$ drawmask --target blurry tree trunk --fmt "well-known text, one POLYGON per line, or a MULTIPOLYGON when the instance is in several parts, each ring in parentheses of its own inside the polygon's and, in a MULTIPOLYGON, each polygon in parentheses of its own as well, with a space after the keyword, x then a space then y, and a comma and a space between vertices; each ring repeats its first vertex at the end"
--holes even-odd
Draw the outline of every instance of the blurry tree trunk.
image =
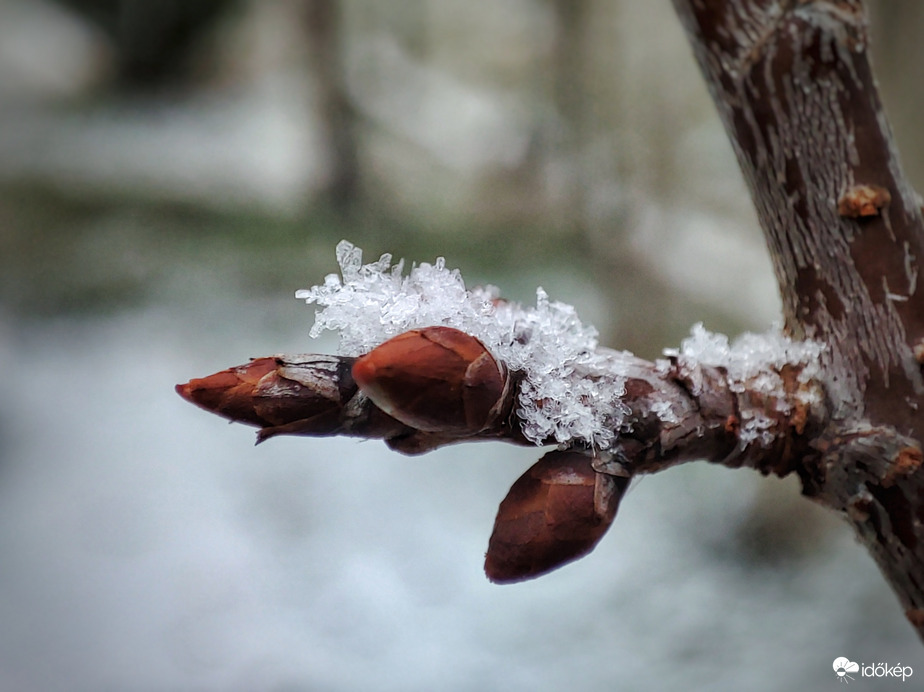
POLYGON ((356 136, 356 114, 348 96, 343 61, 343 27, 341 3, 337 0, 304 0, 304 23, 315 86, 317 109, 327 153, 328 175, 323 195, 330 206, 339 213, 347 213, 356 202, 360 189, 360 180, 356 136))
POLYGON ((560 124, 556 131, 556 140, 564 157, 569 174, 564 182, 563 202, 560 206, 563 222, 576 236, 586 233, 586 208, 587 172, 584 164, 586 148, 589 142, 585 58, 584 26, 589 13, 588 0, 554 0, 552 4, 556 29, 556 38, 554 45, 552 93, 556 114, 560 124))
POLYGON ((924 41, 920 40, 924 32, 924 4, 918 0, 875 0, 869 3, 870 17, 874 36, 881 37, 872 48, 876 73, 903 158, 909 180, 919 188, 924 186, 924 133, 921 129, 921 114, 924 109, 924 41))
POLYGON ((607 286, 607 293, 626 297, 615 309, 618 321, 614 338, 622 347, 644 357, 653 357, 660 352, 672 315, 668 304, 678 299, 663 280, 635 255, 627 236, 633 209, 627 204, 613 216, 603 219, 593 215, 589 207, 595 183, 592 150, 597 127, 592 116, 587 80, 591 72, 588 39, 590 23, 596 20, 599 9, 587 0, 554 0, 552 7, 556 31, 552 59, 552 100, 555 107, 556 122, 551 138, 552 148, 547 154, 565 163, 560 201, 555 208, 558 223, 567 236, 575 238, 586 245, 595 279, 599 284, 607 286))
POLYGON ((115 55, 115 77, 119 88, 130 90, 147 90, 183 84, 190 76, 191 60, 203 36, 219 18, 239 4, 237 0, 197 0, 192 2, 177 0, 57 0, 62 4, 73 9, 97 25, 112 39, 115 55))
POLYGON ((867 23, 861 0, 822 1, 794 4, 777 0, 674 0, 751 192, 771 254, 783 302, 786 329, 795 336, 822 340, 829 345, 824 360, 832 416, 827 429, 811 444, 818 454, 804 456, 798 469, 805 494, 842 513, 854 527, 899 596, 911 623, 924 634, 924 477, 920 437, 924 424, 924 291, 918 290, 918 272, 924 252, 924 227, 919 198, 904 178, 868 59, 867 23))

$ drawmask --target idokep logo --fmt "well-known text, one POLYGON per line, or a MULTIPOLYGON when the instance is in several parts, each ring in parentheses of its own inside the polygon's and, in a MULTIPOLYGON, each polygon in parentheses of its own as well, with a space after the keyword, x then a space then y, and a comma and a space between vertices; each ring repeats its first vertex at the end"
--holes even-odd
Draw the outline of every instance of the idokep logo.
POLYGON ((914 670, 909 666, 903 666, 899 663, 894 665, 882 662, 869 664, 863 663, 859 664, 844 657, 838 657, 833 662, 833 668, 839 682, 848 683, 855 680, 858 673, 860 677, 877 678, 895 678, 904 681, 912 676, 914 670))
POLYGON ((852 662, 842 656, 834 660, 833 667, 839 681, 848 682, 855 679, 850 673, 859 673, 859 666, 856 662, 852 662))

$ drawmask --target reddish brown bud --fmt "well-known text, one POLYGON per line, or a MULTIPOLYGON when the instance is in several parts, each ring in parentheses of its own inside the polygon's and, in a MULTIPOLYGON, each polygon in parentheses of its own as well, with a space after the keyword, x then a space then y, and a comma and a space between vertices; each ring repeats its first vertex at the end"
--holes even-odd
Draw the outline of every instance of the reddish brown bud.
POLYGON ((255 425, 262 428, 260 439, 282 432, 297 434, 332 434, 339 431, 339 413, 344 397, 348 398, 356 388, 347 375, 354 359, 341 359, 327 356, 257 358, 247 364, 227 369, 203 378, 197 378, 176 386, 177 393, 185 399, 207 410, 234 421, 255 425))
POLYGON ((506 372, 479 340, 459 330, 447 327, 430 327, 404 333, 385 342, 357 360, 352 369, 353 377, 359 387, 377 407, 404 424, 425 432, 478 433, 497 417, 503 404, 507 379, 506 372))
POLYGON ((491 581, 502 583, 515 582, 539 576, 590 553, 613 521, 621 498, 631 479, 596 472, 592 467, 592 457, 577 451, 553 451, 544 456, 515 482, 500 505, 486 556, 485 571, 491 581))
POLYGON ((276 362, 273 357, 253 359, 250 363, 221 371, 203 378, 192 379, 188 383, 175 385, 177 393, 186 400, 207 410, 235 421, 250 423, 260 426, 269 424, 257 411, 254 402, 254 393, 263 377, 276 371, 276 362))

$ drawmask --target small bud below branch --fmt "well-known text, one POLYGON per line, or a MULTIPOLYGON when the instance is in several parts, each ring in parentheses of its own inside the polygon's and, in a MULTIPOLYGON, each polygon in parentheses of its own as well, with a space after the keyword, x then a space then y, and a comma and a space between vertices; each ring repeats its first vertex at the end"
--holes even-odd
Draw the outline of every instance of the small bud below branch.
POLYGON ((406 332, 387 341, 357 359, 352 370, 353 377, 360 389, 378 407, 392 417, 417 430, 428 432, 452 432, 460 434, 476 434, 495 420, 504 404, 508 378, 505 370, 479 340, 457 329, 446 327, 430 327, 406 332))
POLYGON ((537 577, 590 553, 614 520, 622 496, 631 479, 596 472, 593 467, 593 457, 583 451, 569 450, 549 452, 516 481, 500 505, 486 556, 485 571, 490 580, 499 583, 509 583, 537 577))

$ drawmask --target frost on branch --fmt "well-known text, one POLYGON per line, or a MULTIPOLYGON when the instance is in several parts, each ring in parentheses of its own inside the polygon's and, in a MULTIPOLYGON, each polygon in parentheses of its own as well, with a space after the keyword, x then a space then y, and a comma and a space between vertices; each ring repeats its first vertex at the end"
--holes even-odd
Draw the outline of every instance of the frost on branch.
MULTIPOLYGON (((775 326, 763 334, 745 333, 730 343, 727 336, 710 332, 697 322, 691 330, 691 336, 683 340, 679 349, 665 349, 664 354, 673 360, 678 373, 691 383, 694 396, 698 395, 703 383, 696 381, 702 365, 724 370, 728 389, 738 395, 748 393, 765 401, 772 401, 776 414, 790 415, 794 403, 809 405, 817 402, 820 395, 818 388, 800 387, 794 392, 794 400, 786 391, 782 373, 785 366, 798 368, 797 382, 805 386, 820 374, 820 359, 824 351, 824 345, 814 341, 793 341, 775 326)), ((775 421, 762 408, 741 406, 740 410, 741 420, 739 439, 742 445, 756 443, 766 447, 773 442, 774 436, 770 431, 775 421)), ((659 361, 657 365, 665 373, 673 366, 667 361, 659 361)))
MULTIPOLYGON (((341 356, 362 356, 386 341, 411 330, 437 326, 455 328, 480 340, 496 359, 517 376, 516 413, 524 438, 537 444, 584 445, 603 450, 612 448, 620 432, 630 431, 637 413, 625 396, 631 356, 598 348, 597 330, 581 322, 572 306, 551 300, 540 287, 535 308, 499 300, 495 287, 467 289, 458 270, 446 268, 443 258, 413 266, 405 275, 403 260, 395 264, 387 253, 374 263, 362 264, 362 251, 346 241, 339 242, 336 252, 341 274, 329 274, 322 285, 296 292, 297 297, 319 306, 310 335, 317 336, 326 329, 339 332, 341 356)), ((669 360, 658 361, 655 368, 662 377, 677 376, 689 384, 694 397, 701 395, 703 366, 721 370, 727 389, 739 399, 740 428, 737 439, 742 447, 755 443, 766 448, 772 444, 779 419, 791 413, 794 404, 814 404, 818 389, 799 386, 794 399, 786 389, 782 374, 784 367, 795 368, 798 384, 808 384, 818 373, 823 346, 815 342, 794 342, 775 328, 762 335, 746 333, 732 343, 723 335, 708 332, 698 323, 679 349, 664 350, 669 360)), ((652 400, 648 408, 663 424, 679 424, 669 400, 652 400)))
POLYGON ((327 276, 323 285, 296 292, 297 297, 320 306, 310 335, 317 336, 326 329, 340 332, 340 355, 353 356, 365 354, 388 339, 410 330, 434 326, 454 327, 479 339, 499 361, 520 375, 516 409, 525 437, 538 445, 553 440, 563 445, 581 442, 600 448, 610 447, 629 410, 620 399, 625 393, 625 378, 610 358, 598 351, 597 329, 582 323, 573 307, 550 299, 540 287, 535 308, 499 300, 495 287, 467 289, 458 270, 446 269, 443 258, 413 266, 405 276, 403 259, 393 266, 388 253, 372 264, 362 264, 362 251, 346 241, 339 242, 336 253, 341 272, 327 276))

